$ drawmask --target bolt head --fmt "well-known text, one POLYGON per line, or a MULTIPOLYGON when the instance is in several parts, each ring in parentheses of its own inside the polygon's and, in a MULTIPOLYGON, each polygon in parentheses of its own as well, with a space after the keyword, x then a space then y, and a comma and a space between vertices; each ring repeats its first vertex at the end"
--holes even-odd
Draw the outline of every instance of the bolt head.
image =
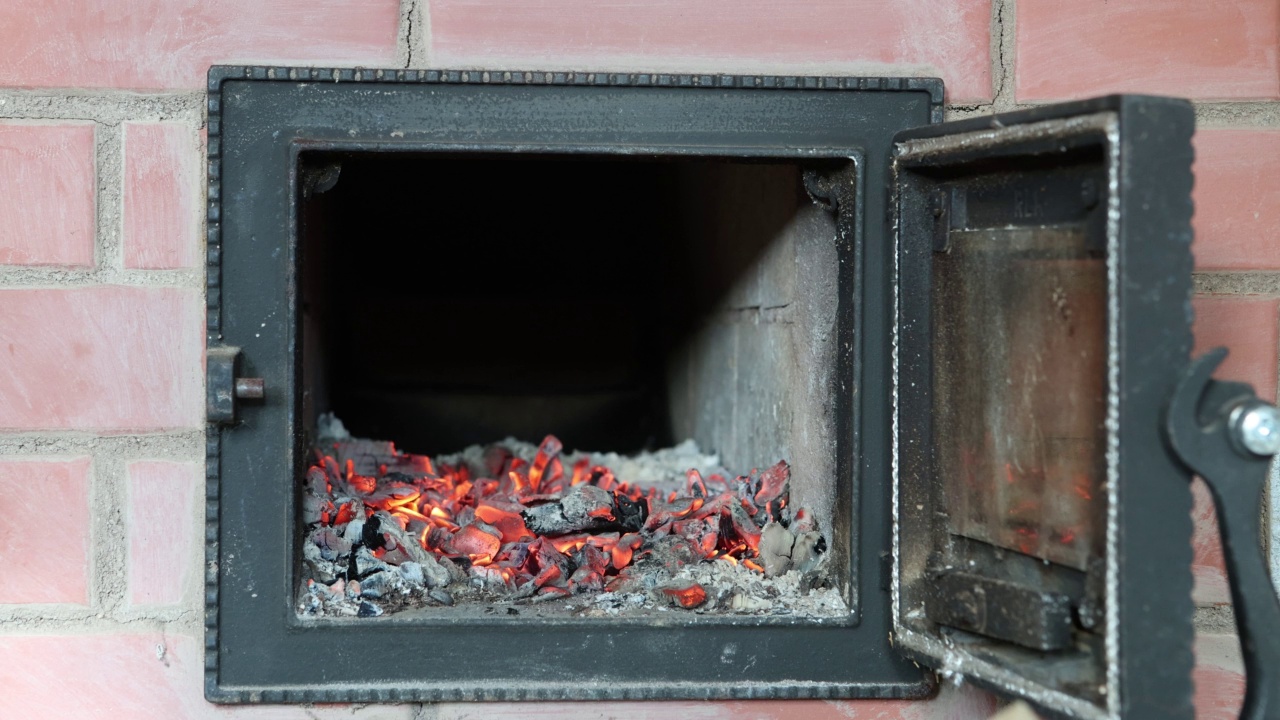
POLYGON ((1273 456, 1280 452, 1280 410, 1269 404, 1261 404, 1245 409, 1238 422, 1238 436, 1242 445, 1251 452, 1260 456, 1273 456))

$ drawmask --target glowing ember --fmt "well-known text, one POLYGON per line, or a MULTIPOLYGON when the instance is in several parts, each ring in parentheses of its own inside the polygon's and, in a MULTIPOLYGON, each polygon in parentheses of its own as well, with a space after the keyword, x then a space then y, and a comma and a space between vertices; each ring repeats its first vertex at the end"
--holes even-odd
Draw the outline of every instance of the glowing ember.
MULTIPOLYGON (((643 487, 584 457, 562 459, 563 443, 549 434, 528 462, 500 444, 486 449, 481 460, 446 462, 397 451, 391 443, 344 439, 316 449, 305 480, 304 515, 309 534, 304 556, 313 572, 307 590, 350 597, 354 585, 360 598, 379 598, 383 588, 412 586, 424 590, 436 604, 453 604, 449 589, 482 587, 485 591, 515 598, 563 597, 636 585, 632 567, 642 560, 669 568, 702 562, 722 562, 733 567, 777 574, 775 557, 760 555, 766 529, 775 543, 798 549, 802 530, 816 536, 810 523, 797 522, 795 535, 779 526, 791 526, 794 517, 787 509, 790 469, 785 461, 734 479, 689 469, 680 490, 643 487)), ((697 608, 707 603, 707 591, 696 582, 660 588, 673 605, 697 608)))
POLYGON ((695 583, 684 587, 663 588, 663 593, 672 599, 673 602, 684 608, 692 608, 697 607, 706 602, 707 596, 705 589, 699 584, 695 583))

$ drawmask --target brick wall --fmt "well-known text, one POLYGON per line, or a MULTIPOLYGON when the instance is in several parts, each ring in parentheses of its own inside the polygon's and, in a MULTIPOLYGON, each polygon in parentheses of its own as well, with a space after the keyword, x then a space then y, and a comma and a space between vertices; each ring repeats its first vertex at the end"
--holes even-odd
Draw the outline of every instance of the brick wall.
MULTIPOLYGON (((0 5, 0 357, 0 672, 0 716, 41 718, 524 718, 982 718, 995 706, 985 693, 948 687, 931 702, 782 702, 215 708, 202 701, 201 578, 202 340, 202 85, 206 66, 217 62, 380 66, 717 71, 816 74, 938 74, 947 81, 952 118, 1120 90, 1183 95, 1198 102, 1196 217, 1198 346, 1231 345, 1227 371, 1275 397, 1280 291, 1280 6, 1271 0, 1206 3, 1189 0, 941 0, 883 1, 649 0, 602 4, 552 0, 120 0, 96 3, 31 0, 0 5)), ((1202 717, 1233 718, 1243 687, 1210 502, 1198 483, 1196 558, 1199 641, 1196 697, 1202 717)))

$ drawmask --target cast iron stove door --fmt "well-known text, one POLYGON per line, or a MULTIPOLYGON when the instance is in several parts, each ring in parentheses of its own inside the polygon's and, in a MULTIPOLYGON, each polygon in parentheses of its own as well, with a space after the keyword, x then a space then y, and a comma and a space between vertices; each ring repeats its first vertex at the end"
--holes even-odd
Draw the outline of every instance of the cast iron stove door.
POLYGON ((895 646, 943 672, 1026 698, 1054 714, 1086 718, 1189 718, 1192 656, 1189 477, 1161 441, 1160 415, 1189 359, 1192 120, 1190 104, 1169 99, 1122 96, 907 131, 895 137, 894 164, 897 263, 894 394, 895 492, 893 619, 895 646))
MULTIPOLYGON (((882 562, 889 534, 889 231, 887 217, 889 161, 894 133, 941 119, 942 83, 919 78, 845 78, 239 67, 214 67, 209 78, 208 254, 209 430, 207 452, 206 696, 215 702, 424 702, 441 700, 918 697, 931 689, 924 672, 890 647, 888 568, 882 562), (572 162, 681 163, 706 161, 790 164, 798 169, 785 199, 825 207, 822 223, 838 223, 830 289, 840 299, 831 333, 842 390, 832 392, 835 428, 831 549, 849 610, 830 617, 671 614, 667 619, 570 617, 540 621, 529 612, 460 615, 307 618, 296 612, 304 534, 299 520, 314 397, 323 389, 308 361, 308 301, 357 296, 346 283, 330 283, 334 294, 308 295, 308 270, 324 265, 315 243, 340 236, 366 250, 372 230, 327 235, 311 211, 353 186, 355 160, 468 161, 517 157, 572 162), (349 162, 334 190, 333 158, 349 162)), ((419 212, 425 228, 440 218, 441 196, 394 194, 370 203, 369 217, 380 217, 379 203, 403 217, 419 212)), ((479 184, 469 206, 490 213, 493 194, 479 184)), ((576 202, 554 209, 568 219, 576 202)), ((413 290, 437 291, 427 282, 413 290)))

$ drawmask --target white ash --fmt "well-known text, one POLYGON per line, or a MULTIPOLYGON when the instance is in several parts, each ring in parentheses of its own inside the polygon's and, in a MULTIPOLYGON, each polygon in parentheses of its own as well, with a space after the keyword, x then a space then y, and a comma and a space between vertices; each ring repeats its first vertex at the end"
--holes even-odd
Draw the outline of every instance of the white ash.
MULTIPOLYGON (((703 453, 694 439, 688 439, 673 447, 641 452, 634 455, 621 455, 615 452, 575 451, 561 453, 561 461, 567 472, 580 458, 587 457, 591 466, 600 465, 610 468, 618 481, 645 487, 655 487, 664 492, 684 488, 688 470, 695 469, 705 478, 717 473, 731 480, 733 476, 721 466, 718 454, 703 453)), ((464 462, 473 467, 484 467, 484 451, 491 445, 471 445, 459 452, 447 455, 433 456, 433 460, 452 465, 464 462)), ((532 463, 539 445, 508 437, 498 444, 508 449, 517 457, 532 463)), ((340 421, 336 421, 339 428, 344 432, 340 421)))
POLYGON ((840 591, 833 587, 810 587, 814 575, 797 572, 789 572, 774 578, 766 578, 748 568, 722 561, 684 565, 678 572, 654 583, 646 592, 612 592, 576 597, 563 603, 562 608, 577 616, 594 617, 676 611, 700 614, 722 614, 764 616, 830 617, 848 614, 849 609, 840 591), (665 587, 683 587, 698 583, 707 593, 707 602, 689 611, 677 608, 661 590, 665 587))
POLYGON ((724 611, 738 614, 828 616, 848 613, 848 608, 841 593, 834 587, 809 587, 814 578, 812 574, 793 571, 769 579, 747 568, 725 562, 713 562, 684 566, 672 580, 675 585, 697 582, 707 591, 708 602, 694 612, 724 611))
POLYGON ((321 414, 318 418, 315 431, 318 439, 330 441, 342 441, 351 440, 352 436, 343 423, 335 414, 330 412, 321 414))
MULTIPOLYGON (((644 593, 628 593, 604 592, 588 598, 588 603, 583 606, 584 610, 583 614, 591 614, 592 610, 610 615, 618 615, 629 609, 648 608, 652 609, 654 605, 650 597, 644 593)), ((575 609, 574 603, 566 603, 566 609, 575 609)))
POLYGON ((415 616, 436 617, 432 608, 449 610, 450 617, 482 616, 496 608, 528 617, 641 617, 670 613, 741 616, 807 618, 832 618, 847 615, 850 610, 841 592, 833 587, 809 587, 802 573, 790 572, 776 578, 766 578, 752 570, 721 561, 689 565, 651 590, 586 593, 562 599, 516 598, 504 590, 496 593, 492 586, 459 584, 428 590, 420 583, 390 581, 386 587, 377 584, 371 594, 367 581, 355 584, 359 592, 338 592, 319 583, 312 584, 302 596, 296 609, 300 615, 310 617, 357 617, 362 604, 376 608, 379 614, 405 611, 415 616), (696 581, 708 594, 705 604, 688 610, 675 606, 661 591, 662 587, 687 585, 696 581))
POLYGON ((731 480, 733 476, 720 465, 718 454, 704 454, 694 440, 688 439, 675 446, 651 452, 642 452, 633 456, 626 456, 615 453, 589 453, 593 464, 610 467, 618 480, 647 487, 654 486, 662 487, 674 483, 683 487, 689 469, 696 469, 705 478, 713 474, 719 474, 731 480))
POLYGON ((742 565, 724 560, 683 562, 679 539, 672 538, 669 544, 655 543, 654 552, 635 564, 635 580, 622 591, 595 596, 588 605, 578 602, 582 615, 600 614, 592 610, 602 610, 611 615, 638 607, 663 610, 674 604, 663 589, 687 587, 696 582, 707 594, 706 602, 692 609, 696 613, 721 613, 763 615, 833 616, 848 613, 848 607, 838 589, 824 585, 829 555, 824 553, 806 563, 806 567, 785 569, 775 576, 764 575, 742 565), (639 594, 647 599, 642 606, 634 602, 622 605, 608 595, 631 597, 639 594))

